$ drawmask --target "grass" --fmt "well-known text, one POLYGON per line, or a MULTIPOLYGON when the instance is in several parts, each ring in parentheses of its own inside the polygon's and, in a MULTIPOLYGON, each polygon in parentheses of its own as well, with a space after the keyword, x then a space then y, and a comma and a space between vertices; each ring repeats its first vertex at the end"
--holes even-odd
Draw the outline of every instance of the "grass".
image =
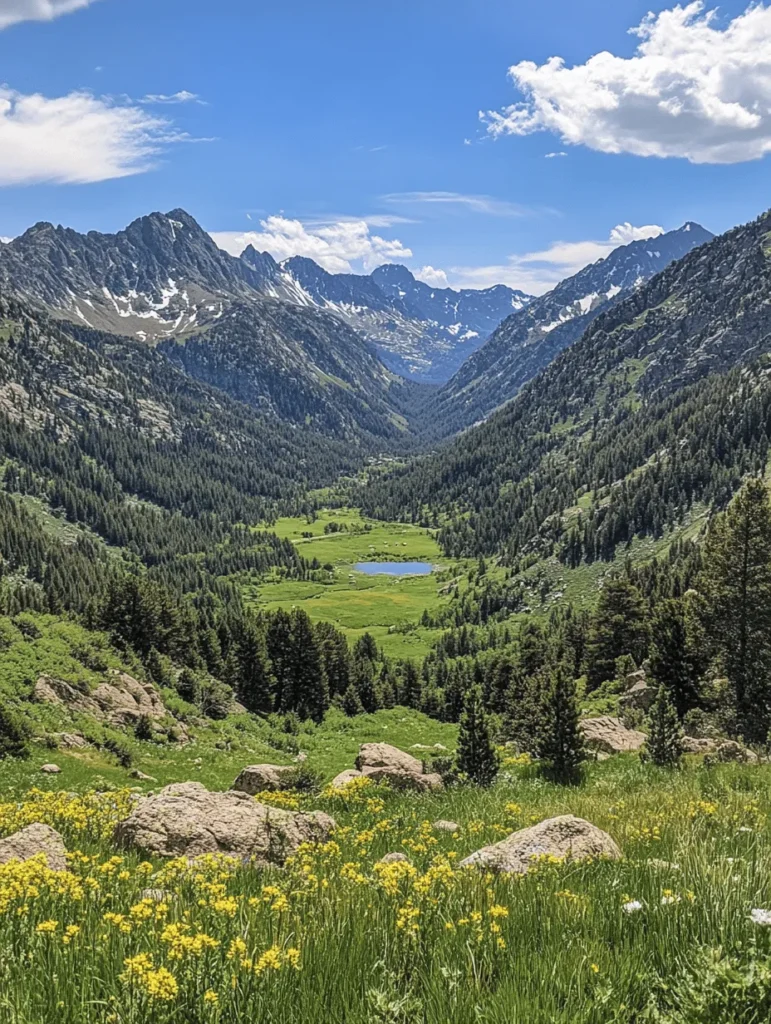
POLYGON ((248 603, 269 609, 303 607, 314 621, 330 621, 345 632, 352 642, 368 631, 389 656, 420 659, 429 651, 440 632, 420 627, 419 622, 424 610, 433 611, 451 599, 440 593, 445 579, 441 570, 445 561, 432 532, 414 525, 367 520, 354 508, 320 511, 317 519, 310 523, 302 517, 279 519, 271 528, 279 537, 292 540, 305 558, 329 567, 327 580, 315 582, 280 579, 242 581, 242 590, 248 603), (440 571, 428 576, 367 576, 354 570, 358 561, 427 561, 436 565, 440 571), (344 529, 336 533, 324 533, 329 523, 340 524, 344 529))
POLYGON ((250 1020, 287 1024, 322 1020, 334 1024, 440 1024, 483 1021, 498 1024, 757 1024, 768 1019, 768 932, 750 919, 750 911, 771 906, 771 768, 728 765, 705 770, 695 763, 673 775, 643 765, 632 755, 591 766, 583 786, 565 789, 540 781, 530 768, 512 769, 489 791, 462 786, 437 795, 403 796, 373 787, 301 799, 334 815, 338 826, 331 843, 304 849, 280 873, 225 863, 141 862, 139 855, 115 850, 109 839, 112 822, 126 813, 126 795, 68 797, 65 793, 0 806, 0 832, 4 835, 37 816, 58 828, 77 855, 68 881, 35 865, 0 866, 0 1019, 10 1024, 222 1024, 250 1020), (531 823, 570 811, 608 831, 622 850, 623 860, 582 863, 536 860, 525 877, 494 876, 457 868, 462 857, 531 823), (381 867, 377 860, 389 851, 404 851, 410 862, 381 867), (429 823, 443 817, 461 825, 454 835, 434 831, 429 823), (163 890, 164 899, 141 901, 146 887, 163 890))

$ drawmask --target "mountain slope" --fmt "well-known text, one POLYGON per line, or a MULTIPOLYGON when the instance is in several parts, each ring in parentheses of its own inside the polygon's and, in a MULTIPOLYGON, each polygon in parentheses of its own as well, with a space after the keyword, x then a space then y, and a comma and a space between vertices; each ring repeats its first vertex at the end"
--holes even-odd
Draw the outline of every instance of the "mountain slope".
POLYGON ((559 550, 565 558, 607 556, 617 544, 639 533, 654 533, 680 517, 694 502, 721 503, 732 493, 744 473, 764 469, 769 449, 771 397, 767 354, 771 348, 771 213, 699 247, 597 317, 574 345, 563 352, 507 406, 439 452, 371 484, 361 494, 363 505, 372 514, 444 524, 440 539, 449 555, 505 552, 509 560, 527 551, 559 550))
POLYGON ((185 371, 282 420, 313 425, 323 432, 365 445, 375 438, 398 437, 406 428, 401 412, 409 386, 388 372, 365 341, 338 317, 318 309, 269 255, 249 251, 247 259, 235 258, 220 249, 188 213, 176 209, 168 214, 152 213, 117 234, 86 233, 40 223, 0 249, 0 286, 68 321, 157 345, 185 371))
MULTIPOLYGON (((406 267, 389 264, 379 267, 370 275, 330 274, 309 258, 293 257, 283 262, 273 284, 277 296, 320 306, 337 314, 375 346, 381 359, 391 370, 411 379, 433 384, 445 382, 469 355, 475 351, 506 316, 525 305, 531 297, 502 285, 483 290, 435 289, 416 279, 406 267)), ((253 266, 264 265, 267 254, 259 254, 250 247, 241 256, 253 266)))
POLYGON ((430 412, 431 419, 448 430, 462 428, 480 420, 512 397, 560 352, 575 342, 598 315, 667 266, 714 236, 699 225, 689 222, 679 229, 649 240, 636 241, 616 249, 606 258, 583 269, 505 320, 480 350, 468 359, 440 393, 430 412))

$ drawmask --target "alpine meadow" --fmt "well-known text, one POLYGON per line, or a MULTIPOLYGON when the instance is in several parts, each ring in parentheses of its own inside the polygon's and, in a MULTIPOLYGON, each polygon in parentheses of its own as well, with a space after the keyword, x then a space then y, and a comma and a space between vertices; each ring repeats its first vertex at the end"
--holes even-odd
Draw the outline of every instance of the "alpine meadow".
POLYGON ((416 0, 377 7, 340 0, 265 8, 233 0, 214 10, 200 0, 0 0, 0 704, 0 1024, 764 1024, 771 1019, 771 209, 771 4, 743 0, 637 5, 416 0))

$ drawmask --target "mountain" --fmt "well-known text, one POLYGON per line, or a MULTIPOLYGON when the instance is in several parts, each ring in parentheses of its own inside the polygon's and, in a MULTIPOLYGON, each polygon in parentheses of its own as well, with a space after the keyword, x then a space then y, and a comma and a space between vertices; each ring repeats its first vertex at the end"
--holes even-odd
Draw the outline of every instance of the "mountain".
MULTIPOLYGON (((502 285, 483 290, 434 288, 420 281, 404 266, 388 264, 378 267, 371 275, 330 274, 309 258, 293 257, 280 264, 280 274, 274 276, 272 283, 276 296, 319 306, 334 312, 375 346, 382 361, 393 371, 414 380, 435 384, 447 381, 468 356, 478 348, 505 317, 527 304, 531 297, 502 285)), ((251 246, 241 256, 250 266, 265 265, 266 254, 259 254, 251 246)))
POLYGON ((243 260, 221 250, 191 216, 179 208, 167 214, 155 213, 139 218, 118 234, 86 233, 41 222, 0 248, 0 286, 65 320, 159 346, 164 353, 188 373, 282 420, 315 427, 323 433, 365 445, 404 434, 403 406, 414 388, 387 370, 364 339, 334 313, 316 307, 269 255, 250 251, 243 260))
POLYGON ((367 511, 379 517, 408 519, 442 526, 439 539, 449 556, 501 553, 508 562, 530 554, 554 554, 572 563, 608 556, 637 535, 658 535, 694 507, 721 507, 747 474, 766 471, 771 432, 771 212, 754 221, 701 245, 598 314, 579 340, 556 357, 513 401, 440 451, 375 480, 361 490, 359 499, 367 511))
POLYGON ((598 315, 665 268, 714 236, 700 225, 690 222, 678 229, 651 239, 632 242, 616 249, 605 258, 587 266, 503 321, 485 344, 469 358, 441 391, 430 411, 430 419, 448 431, 460 429, 482 419, 517 394, 520 388, 553 360, 557 354, 575 342, 598 315))

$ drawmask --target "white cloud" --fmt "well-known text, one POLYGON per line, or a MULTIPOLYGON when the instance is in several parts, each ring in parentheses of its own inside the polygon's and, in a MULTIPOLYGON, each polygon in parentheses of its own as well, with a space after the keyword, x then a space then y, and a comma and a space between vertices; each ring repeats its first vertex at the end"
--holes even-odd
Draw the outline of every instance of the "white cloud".
POLYGON ((733 163, 760 158, 771 149, 771 7, 756 2, 720 29, 715 10, 706 11, 702 0, 646 16, 632 32, 640 41, 633 56, 625 59, 604 51, 596 54, 583 64, 567 68, 562 57, 551 57, 542 65, 525 60, 508 69, 511 78, 525 98, 500 112, 481 113, 491 135, 525 135, 542 129, 556 133, 564 143, 584 145, 600 152, 683 158, 695 163, 733 163))
POLYGON ((345 273, 363 270, 368 272, 383 263, 411 258, 412 252, 397 239, 386 239, 372 233, 366 220, 343 219, 332 222, 305 222, 280 216, 270 216, 260 222, 262 230, 241 232, 223 231, 211 233, 217 245, 237 256, 250 244, 260 251, 268 251, 279 261, 296 255, 310 257, 331 273, 345 273))
POLYGON ((85 7, 96 0, 0 0, 0 30, 20 22, 32 20, 39 21, 47 21, 85 7))
POLYGON ((468 194, 446 191, 415 191, 409 192, 389 194, 382 197, 385 202, 389 203, 411 205, 432 205, 436 204, 464 208, 470 211, 498 216, 522 216, 528 212, 526 208, 515 203, 485 195, 468 194))
POLYGON ((551 152, 545 154, 545 159, 551 159, 565 157, 568 155, 565 151, 555 151, 551 152))
POLYGON ((443 270, 434 268, 429 265, 413 271, 414 277, 428 285, 435 288, 448 288, 449 284, 446 272, 443 270))
POLYGON ((139 107, 114 103, 85 92, 75 92, 59 98, 48 98, 39 94, 23 95, 5 86, 0 86, 0 185, 15 185, 41 182, 64 183, 86 183, 127 176, 148 170, 165 143, 187 140, 185 135, 173 132, 168 122, 150 115, 139 107))
POLYGON ((143 97, 139 102, 150 105, 157 104, 177 104, 191 102, 203 104, 203 102, 198 95, 186 90, 182 90, 172 94, 149 94, 143 97))
POLYGON ((541 294, 549 290, 562 280, 576 273, 584 267, 608 256, 615 248, 633 241, 656 237, 664 232, 658 224, 636 227, 627 222, 613 227, 606 241, 592 240, 574 242, 556 241, 546 249, 509 257, 508 262, 504 264, 474 267, 453 267, 451 271, 452 287, 486 288, 499 282, 532 294, 541 294))

